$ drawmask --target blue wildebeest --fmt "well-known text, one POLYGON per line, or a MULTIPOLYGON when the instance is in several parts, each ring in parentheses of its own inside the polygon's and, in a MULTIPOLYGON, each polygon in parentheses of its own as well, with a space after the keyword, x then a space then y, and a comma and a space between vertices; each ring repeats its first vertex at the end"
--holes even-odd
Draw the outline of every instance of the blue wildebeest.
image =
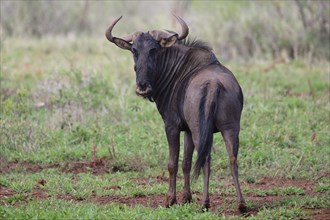
POLYGON ((190 175, 193 150, 196 148, 198 155, 194 168, 194 177, 197 178, 202 168, 204 175, 204 188, 202 200, 203 208, 208 209, 210 205, 209 194, 209 178, 210 174, 211 150, 213 142, 213 133, 221 132, 229 155, 231 170, 237 195, 238 207, 240 211, 246 211, 246 205, 241 192, 238 176, 237 156, 239 145, 240 118, 243 105, 243 96, 240 86, 232 73, 218 61, 211 48, 201 41, 191 41, 185 40, 189 31, 188 27, 182 18, 175 16, 183 29, 180 35, 172 31, 162 31, 156 30, 145 32, 138 31, 122 38, 112 36, 112 30, 121 17, 115 20, 106 31, 107 39, 121 48, 132 52, 135 64, 134 69, 136 73, 136 94, 155 102, 164 122, 169 148, 169 160, 168 165, 169 177, 169 190, 166 201, 166 206, 170 206, 176 203, 176 178, 178 170, 178 163, 180 143, 180 132, 184 130, 184 155, 182 167, 184 176, 184 202, 191 202, 192 198, 190 187, 190 175))

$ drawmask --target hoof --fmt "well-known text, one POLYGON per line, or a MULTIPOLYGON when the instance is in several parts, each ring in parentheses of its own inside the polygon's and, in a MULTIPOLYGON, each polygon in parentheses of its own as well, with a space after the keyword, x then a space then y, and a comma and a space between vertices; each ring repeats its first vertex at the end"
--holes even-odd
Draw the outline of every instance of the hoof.
POLYGON ((166 198, 166 208, 168 208, 173 205, 177 203, 177 202, 176 198, 170 198, 168 195, 166 198))
POLYGON ((246 202, 243 202, 239 204, 238 209, 241 213, 243 213, 247 212, 247 207, 245 203, 246 202))
POLYGON ((190 195, 184 195, 183 199, 183 203, 185 204, 193 202, 192 201, 192 196, 190 195))
POLYGON ((200 212, 208 212, 210 208, 211 207, 209 203, 205 203, 207 204, 204 204, 201 208, 200 212))

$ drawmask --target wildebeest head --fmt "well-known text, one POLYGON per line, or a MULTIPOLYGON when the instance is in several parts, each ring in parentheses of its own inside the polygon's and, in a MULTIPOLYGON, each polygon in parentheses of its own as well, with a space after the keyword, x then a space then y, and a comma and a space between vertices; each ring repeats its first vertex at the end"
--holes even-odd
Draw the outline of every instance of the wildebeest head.
POLYGON ((152 95, 155 78, 156 68, 156 59, 159 52, 164 48, 168 48, 172 46, 179 40, 186 38, 189 32, 188 26, 186 24, 179 16, 175 16, 181 25, 182 29, 182 33, 180 36, 176 33, 171 31, 163 31, 157 30, 149 31, 145 33, 138 31, 131 34, 123 38, 119 38, 112 36, 112 30, 116 23, 123 17, 121 16, 112 23, 106 32, 106 36, 109 41, 116 44, 119 47, 126 50, 130 50, 132 52, 135 64, 134 69, 136 73, 136 82, 137 86, 136 90, 136 94, 149 99, 152 95))

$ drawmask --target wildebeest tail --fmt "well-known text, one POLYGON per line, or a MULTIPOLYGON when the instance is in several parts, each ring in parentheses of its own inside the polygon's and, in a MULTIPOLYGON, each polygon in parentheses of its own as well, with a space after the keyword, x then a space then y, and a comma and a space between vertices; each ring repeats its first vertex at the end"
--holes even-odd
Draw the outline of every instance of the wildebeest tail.
POLYGON ((216 86, 215 88, 208 84, 203 88, 199 108, 199 146, 197 148, 198 155, 194 167, 193 179, 197 179, 206 161, 208 155, 210 155, 213 142, 213 134, 215 114, 217 109, 218 98, 221 91, 222 85, 217 84, 212 86, 216 86))

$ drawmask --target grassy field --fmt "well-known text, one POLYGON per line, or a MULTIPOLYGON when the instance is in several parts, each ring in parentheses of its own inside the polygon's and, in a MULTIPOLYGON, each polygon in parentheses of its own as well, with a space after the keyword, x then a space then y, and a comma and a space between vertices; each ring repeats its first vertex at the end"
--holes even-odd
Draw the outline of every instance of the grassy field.
MULTIPOLYGON (((34 40, 9 38, 1 41, 1 57, 0 174, 0 219, 323 219, 330 218, 330 197, 329 74, 329 62, 322 61, 313 63, 297 60, 258 61, 241 64, 232 61, 224 64, 235 73, 245 95, 245 103, 241 125, 239 164, 240 179, 249 210, 245 216, 236 212, 235 193, 230 174, 228 157, 220 135, 215 135, 210 188, 212 210, 207 213, 199 213, 199 200, 202 190, 202 180, 193 183, 194 203, 164 208, 164 202, 168 187, 167 161, 168 151, 162 120, 154 104, 135 96, 135 76, 131 55, 110 44, 104 39, 45 38, 34 40)), ((182 173, 179 169, 178 180, 179 202, 183 186, 182 173)))

